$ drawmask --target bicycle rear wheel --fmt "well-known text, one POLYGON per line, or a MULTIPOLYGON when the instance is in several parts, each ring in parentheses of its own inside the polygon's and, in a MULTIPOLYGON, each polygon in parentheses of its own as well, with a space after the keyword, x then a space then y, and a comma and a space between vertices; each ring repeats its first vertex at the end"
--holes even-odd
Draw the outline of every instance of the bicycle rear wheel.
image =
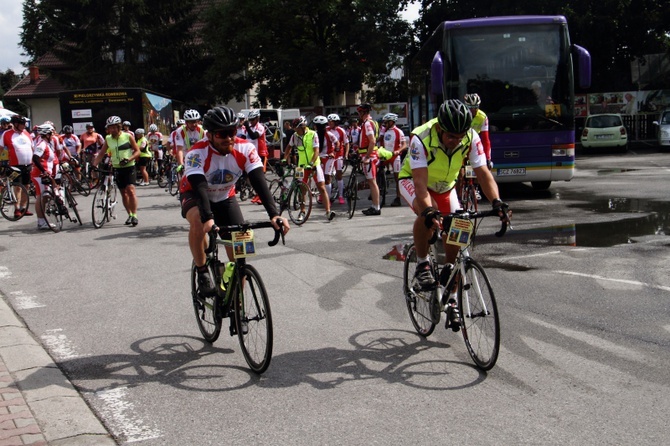
POLYGON ((478 367, 483 370, 489 370, 496 364, 500 345, 500 330, 498 312, 494 293, 487 275, 481 265, 473 259, 467 259, 465 266, 465 277, 461 277, 458 292, 458 306, 461 314, 462 322, 461 331, 470 356, 478 367))
POLYGON ((417 261, 415 246, 412 243, 405 251, 405 258, 403 272, 403 291, 409 315, 413 325, 418 334, 424 337, 428 337, 433 332, 436 325, 431 316, 431 309, 432 295, 434 291, 422 291, 420 286, 416 282, 414 277, 417 261))
POLYGON ((313 198, 311 192, 306 184, 302 182, 295 182, 288 193, 288 211, 290 220, 297 225, 302 225, 307 221, 311 213, 313 204, 313 198), (302 219, 300 218, 302 213, 302 219))
MULTIPOLYGON (((199 296, 197 277, 196 263, 192 263, 191 276, 191 288, 193 305, 197 323, 200 331, 203 337, 207 342, 212 343, 216 341, 220 335, 222 324, 222 315, 220 311, 221 303, 221 298, 218 293, 214 296, 205 298, 199 296)), ((211 266, 209 270, 211 277, 216 277, 213 273, 211 266)))
POLYGON ((29 205, 29 193, 27 188, 23 184, 17 183, 12 183, 10 187, 4 189, 0 198, 0 212, 4 218, 10 221, 17 221, 25 215, 29 205), (21 209, 17 197, 19 195, 27 200, 25 208, 21 209), (15 193, 17 189, 20 189, 20 194, 15 193))
POLYGON ((251 265, 244 265, 242 283, 237 285, 242 287, 242 292, 236 294, 236 302, 234 303, 236 311, 236 328, 241 348, 246 361, 252 371, 259 374, 264 372, 269 366, 272 354, 273 342, 273 332, 271 312, 268 296, 258 271, 251 265))
POLYGON ((384 207, 386 203, 385 200, 386 200, 387 188, 386 170, 384 166, 380 166, 377 171, 376 182, 378 186, 380 195, 380 207, 384 207))
POLYGON ((108 207, 107 198, 107 191, 106 186, 100 186, 96 191, 93 198, 92 207, 92 219, 94 227, 98 229, 102 227, 107 220, 108 207))
POLYGON ((118 202, 117 200, 118 194, 118 188, 115 182, 113 182, 109 191, 107 197, 108 208, 106 216, 106 220, 109 221, 112 219, 116 219, 115 208, 118 202))
POLYGON ((269 189, 274 200, 277 206, 278 210, 280 210, 281 198, 281 180, 279 179, 273 179, 269 184, 269 189))
POLYGON ((63 213, 58 204, 55 197, 50 193, 45 193, 41 195, 41 201, 44 217, 50 228, 54 232, 60 232, 63 226, 63 213))
POLYGON ((65 195, 66 193, 66 197, 69 207, 73 209, 75 215, 77 220, 81 227, 82 223, 83 224, 77 208, 77 203, 73 196, 71 192, 66 190, 65 195))
POLYGON ((168 187, 170 195, 175 196, 176 196, 179 190, 179 183, 178 174, 174 171, 173 170, 170 182, 168 187))
POLYGON ((89 196, 91 189, 91 185, 89 181, 86 177, 82 175, 81 179, 77 179, 76 177, 72 176, 72 183, 77 191, 79 193, 83 196, 89 196))

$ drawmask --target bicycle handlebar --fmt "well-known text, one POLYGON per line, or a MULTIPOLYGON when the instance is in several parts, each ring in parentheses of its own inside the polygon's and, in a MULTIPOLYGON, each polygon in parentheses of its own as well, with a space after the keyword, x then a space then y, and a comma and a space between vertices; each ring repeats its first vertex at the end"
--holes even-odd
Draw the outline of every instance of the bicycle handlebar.
MULTIPOLYGON (((504 236, 509 226, 512 229, 510 219, 511 211, 507 210, 506 214, 502 217, 500 217, 499 212, 501 212, 501 209, 492 209, 487 211, 482 211, 476 212, 461 210, 443 216, 443 218, 464 218, 470 220, 492 216, 499 217, 501 220, 501 227, 499 231, 495 232, 495 237, 500 237, 504 236)), ((429 241, 430 244, 434 243, 437 239, 438 232, 436 231, 429 241)), ((444 227, 441 231, 445 231, 444 227)))
POLYGON ((214 245, 216 242, 216 235, 220 232, 227 232, 246 231, 254 229, 271 228, 274 230, 274 239, 268 242, 269 247, 277 245, 281 236, 282 244, 285 245, 285 241, 283 229, 283 220, 278 218, 277 222, 279 226, 279 229, 274 229, 271 221, 246 222, 236 225, 218 226, 214 225, 209 233, 209 241, 206 253, 212 252, 214 245))

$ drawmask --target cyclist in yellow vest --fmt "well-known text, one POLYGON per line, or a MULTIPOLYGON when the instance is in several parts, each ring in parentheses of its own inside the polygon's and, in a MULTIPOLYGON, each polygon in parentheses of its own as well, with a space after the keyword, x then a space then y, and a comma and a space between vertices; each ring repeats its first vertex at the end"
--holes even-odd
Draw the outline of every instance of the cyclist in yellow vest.
MULTIPOLYGON (((509 206, 501 201, 497 185, 486 164, 486 159, 480 138, 471 127, 472 117, 466 105, 458 100, 447 100, 440 106, 437 117, 413 130, 409 148, 409 155, 405 159, 399 177, 399 184, 401 196, 411 207, 417 216, 413 226, 413 234, 417 257, 415 276, 422 288, 431 289, 436 283, 431 270, 428 250, 430 238, 435 230, 439 229, 442 214, 448 214, 461 208, 455 189, 456 182, 463 162, 467 158, 474 170, 482 190, 494 208, 506 213, 509 206)), ((453 264, 458 251, 458 246, 444 244, 447 264, 453 264)), ((450 295, 449 301, 455 300, 455 296, 450 295)), ((457 310, 453 317, 459 318, 457 310)))
POLYGON ((140 151, 140 155, 137 164, 139 167, 142 180, 139 184, 141 186, 148 186, 150 183, 149 178, 149 174, 146 167, 149 166, 152 160, 152 152, 148 141, 145 136, 145 131, 142 127, 135 130, 136 142, 140 151))
POLYGON ((110 116, 106 122, 107 135, 102 148, 93 161, 93 165, 96 166, 101 162, 105 155, 109 155, 111 159, 113 169, 116 173, 116 183, 122 195, 123 204, 128 214, 128 218, 124 224, 135 226, 138 224, 137 213, 137 200, 135 188, 135 181, 136 175, 135 164, 140 155, 140 151, 133 135, 127 133, 122 131, 121 126, 122 122, 120 117, 116 116, 110 116))
MULTIPOLYGON (((298 159, 298 166, 305 168, 303 180, 306 184, 313 175, 321 196, 324 197, 323 202, 326 212, 326 217, 329 222, 335 217, 335 213, 330 209, 330 201, 327 194, 325 184, 325 177, 321 165, 319 154, 319 140, 316 131, 307 128, 307 123, 305 117, 301 116, 293 121, 293 125, 295 132, 292 136, 285 150, 284 157, 284 161, 288 162, 292 153, 293 148, 297 149, 298 159)), ((299 221, 304 217, 304 209, 302 209, 298 217, 299 221)))
POLYGON ((196 110, 190 109, 185 111, 183 117, 185 124, 177 129, 175 136, 175 145, 179 173, 183 169, 184 157, 185 153, 197 142, 205 138, 205 130, 198 123, 201 119, 201 114, 196 110))

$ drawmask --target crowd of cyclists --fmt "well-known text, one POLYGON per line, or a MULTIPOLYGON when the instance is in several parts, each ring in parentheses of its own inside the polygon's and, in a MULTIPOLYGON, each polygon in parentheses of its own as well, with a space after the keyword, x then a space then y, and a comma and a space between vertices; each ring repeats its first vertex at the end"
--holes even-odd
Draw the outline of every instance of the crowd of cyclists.
MULTIPOLYGON (((71 125, 65 125, 59 134, 50 121, 34 126, 31 133, 26 128, 26 119, 18 115, 2 119, 0 163, 20 168, 20 181, 26 186, 32 182, 37 197, 35 207, 38 230, 50 228, 41 211, 39 196, 62 166, 71 166, 77 176, 83 175, 82 166, 110 163, 128 215, 125 225, 136 226, 138 205, 135 185, 148 186, 152 177, 164 171, 167 160, 174 163, 179 176, 179 187, 182 215, 189 223, 189 246, 199 273, 198 280, 201 291, 212 292, 214 285, 206 267, 205 247, 207 234, 213 227, 243 223, 243 216, 235 196, 237 182, 245 177, 255 191, 253 202, 263 205, 275 228, 288 232, 288 222, 281 220, 265 178, 269 156, 265 126, 260 121, 260 111, 252 110, 246 115, 222 106, 211 109, 202 117, 197 110, 186 110, 169 136, 164 137, 153 123, 146 132, 142 127, 131 131, 131 123, 116 116, 107 118, 104 137, 90 123, 83 134, 75 136, 71 125)), ((376 179, 379 164, 388 165, 396 183, 396 196, 390 206, 400 206, 403 200, 416 215, 412 230, 417 254, 416 278, 423 287, 435 286, 428 251, 429 239, 442 223, 441 215, 450 213, 460 208, 455 188, 465 162, 473 168, 482 191, 493 207, 507 214, 508 207, 501 199, 491 171, 491 149, 488 134, 488 119, 480 108, 481 98, 475 93, 465 95, 464 100, 450 99, 440 105, 438 116, 412 130, 409 138, 396 125, 398 115, 387 113, 379 123, 370 117, 371 105, 364 102, 357 107, 358 114, 344 127, 338 114, 315 116, 309 124, 303 116, 283 126, 286 145, 281 160, 304 168, 303 181, 315 180, 328 222, 335 217, 330 201, 333 180, 337 184, 339 204, 344 204, 343 172, 346 161, 356 156, 362 162, 370 193, 371 207, 362 211, 365 216, 381 215, 380 194, 376 179)), ((445 244, 447 263, 452 263, 457 250, 445 244)), ((34 214, 18 206, 17 211, 29 216, 34 214)), ((19 203, 26 203, 27 197, 19 197, 19 203)))

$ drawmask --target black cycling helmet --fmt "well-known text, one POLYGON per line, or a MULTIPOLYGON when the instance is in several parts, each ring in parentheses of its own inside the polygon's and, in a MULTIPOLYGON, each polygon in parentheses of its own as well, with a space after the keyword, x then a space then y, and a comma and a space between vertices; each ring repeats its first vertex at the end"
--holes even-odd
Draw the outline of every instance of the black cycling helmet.
POLYGON ((207 131, 214 132, 220 130, 224 130, 237 127, 239 120, 236 113, 230 108, 225 106, 219 106, 207 111, 203 118, 203 126, 207 131))
POLYGON ((69 134, 73 133, 73 127, 69 125, 65 125, 62 130, 63 132, 64 133, 69 134))
POLYGON ((472 121, 472 116, 467 106, 459 100, 455 99, 451 99, 444 102, 440 107, 438 114, 438 122, 442 130, 451 133, 460 134, 465 132, 470 129, 472 121))
POLYGON ((24 117, 20 115, 13 115, 10 120, 11 123, 14 124, 21 124, 25 125, 27 121, 28 120, 24 117))

